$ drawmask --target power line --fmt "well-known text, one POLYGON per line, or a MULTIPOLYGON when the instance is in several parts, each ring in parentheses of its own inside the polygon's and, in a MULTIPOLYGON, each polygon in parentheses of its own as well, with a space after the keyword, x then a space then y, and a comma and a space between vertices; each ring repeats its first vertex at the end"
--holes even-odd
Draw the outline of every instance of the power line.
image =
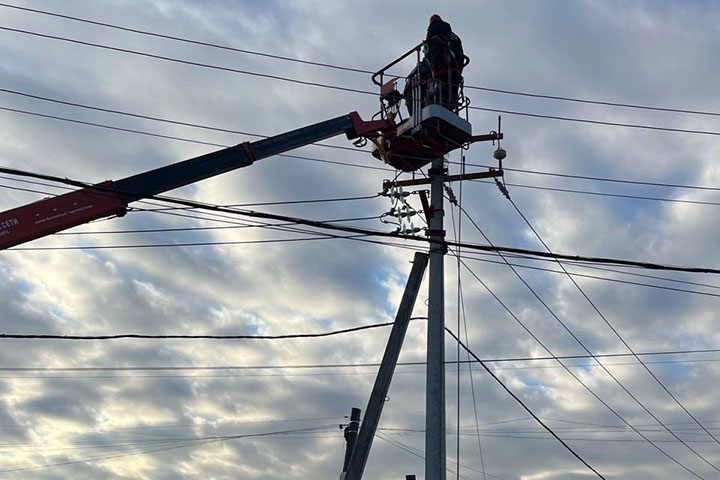
MULTIPOLYGON (((112 109, 104 108, 46 97, 10 89, 0 88, 0 92, 8 93, 60 104, 109 113, 145 119, 172 124, 228 133, 264 138, 269 136, 259 134, 174 120, 112 109)), ((720 187, 714 187, 641 181, 608 178, 602 177, 558 173, 503 167, 506 171, 549 176, 591 180, 606 182, 653 186, 682 188, 703 190, 720 191, 720 187)), ((709 204, 716 205, 716 203, 673 199, 666 199, 647 197, 626 196, 613 194, 605 194, 597 192, 574 191, 558 189, 558 191, 568 191, 572 193, 583 193, 597 195, 603 195, 663 201, 673 201, 687 203, 709 204)), ((317 146, 340 149, 362 153, 366 153, 366 151, 355 148, 337 146, 320 143, 313 143, 317 146)), ((308 157, 298 157, 307 160, 341 164, 341 165, 370 168, 365 166, 340 162, 336 162, 308 157)), ((553 190, 547 187, 543 187, 513 184, 513 186, 553 190)), ((465 163, 466 165, 484 168, 495 167, 482 164, 465 163)), ((198 143, 190 139, 177 137, 170 139, 194 143, 198 143)), ((74 121, 65 117, 51 116, 52 119, 64 121, 74 121)), ((13 112, 34 115, 36 113, 17 109, 13 112)), ((113 128, 106 125, 93 123, 89 126, 113 128)), ((153 136, 156 135, 148 132, 132 131, 131 133, 137 133, 153 136)), ((380 170, 391 170, 385 168, 375 167, 380 170)), ((162 139, 168 136, 161 136, 162 139)))
POLYGON ((278 55, 238 48, 230 46, 201 41, 133 28, 121 26, 116 24, 106 23, 68 15, 3 3, 0 3, 0 6, 20 10, 51 16, 114 29, 143 35, 172 40, 176 41, 246 54, 288 61, 298 63, 335 69, 360 73, 365 73, 372 74, 372 71, 340 66, 327 63, 316 62, 278 55))
POLYGON ((454 340, 460 344, 466 352, 470 354, 501 387, 532 416, 535 421, 539 424, 559 442, 576 458, 582 463, 598 477, 602 479, 605 478, 576 452, 545 423, 516 395, 505 385, 485 363, 481 361, 479 357, 460 340, 453 332, 446 328, 445 330, 452 336, 454 340))
POLYGON ((0 26, 1 30, 70 43, 139 56, 159 60, 220 71, 282 81, 307 86, 311 86, 330 89, 340 91, 377 96, 376 92, 310 81, 301 80, 287 77, 244 70, 201 62, 190 61, 168 56, 161 55, 129 49, 100 44, 95 42, 90 42, 64 37, 37 32, 3 26, 0 26))
POLYGON ((224 340, 236 340, 240 339, 255 340, 270 340, 326 337, 336 335, 384 327, 393 325, 393 322, 365 325, 332 331, 315 333, 292 334, 276 335, 157 335, 135 334, 99 335, 91 336, 69 335, 37 334, 0 334, 0 340, 5 339, 30 339, 53 340, 106 340, 129 339, 201 339, 224 340))
POLYGON ((637 104, 615 102, 587 99, 582 99, 573 97, 554 95, 532 93, 478 86, 466 85, 463 88, 510 95, 563 101, 577 103, 616 107, 645 110, 688 114, 710 116, 720 116, 718 112, 684 109, 653 106, 637 104))
MULTIPOLYGON (((632 285, 691 294, 719 298, 720 294, 654 284, 593 275, 586 274, 575 272, 569 272, 573 277, 586 278, 628 285, 632 285)), ((465 255, 460 257, 463 259, 499 265, 507 265, 520 268, 546 272, 565 275, 566 273, 561 270, 557 270, 530 265, 515 263, 510 263, 465 255)), ((633 275, 638 275, 670 282, 687 283, 702 286, 708 288, 719 288, 715 286, 694 282, 689 282, 661 277, 636 274, 629 272, 625 272, 597 267, 602 270, 606 270, 620 274, 633 275)), ((584 268, 594 268, 590 266, 578 265, 584 268)))
MULTIPOLYGON (((139 229, 121 230, 86 231, 76 232, 59 232, 53 235, 62 236, 89 235, 119 235, 130 234, 153 233, 167 233, 178 232, 201 231, 232 230, 230 229, 265 228, 261 226, 248 224, 249 225, 234 225, 207 227, 184 227, 139 229)), ((335 222, 343 222, 367 220, 371 220, 380 218, 378 215, 366 217, 358 217, 346 219, 341 219, 329 220, 335 222)), ((296 225, 293 223, 287 223, 285 224, 267 224, 275 226, 296 225)), ((158 212, 158 210, 140 210, 150 212, 158 212)))
MULTIPOLYGON (((100 123, 85 121, 59 116, 0 106, 0 110, 73 123, 129 133, 209 146, 213 146, 225 148, 230 145, 196 140, 183 137, 154 133, 141 130, 118 127, 100 123)), ((511 183, 505 185, 516 187, 539 190, 608 197, 691 204, 719 206, 720 202, 653 197, 603 192, 597 192, 573 189, 511 183)), ((708 190, 720 190, 715 188, 694 186, 664 184, 644 182, 586 177, 574 175, 558 174, 544 172, 541 174, 575 178, 583 178, 602 181, 660 186, 672 186, 708 190)), ((304 156, 281 154, 279 156, 323 163, 384 171, 392 171, 391 169, 327 160, 304 156)), ((525 173, 541 173, 516 169, 504 169, 510 171, 521 171, 525 173)), ((492 184, 492 182, 482 181, 475 182, 492 184)), ((16 190, 22 190, 16 187, 5 187, 16 190)), ((334 147, 329 145, 314 144, 319 146, 334 147)), ((30 190, 23 190, 36 193, 43 193, 30 190)), ((364 152, 360 150, 353 149, 353 151, 364 152)), ((267 204, 283 204, 281 202, 267 204)))
MULTIPOLYGON (((611 193, 572 189, 533 185, 521 184, 505 182, 506 186, 538 190, 566 193, 578 194, 616 198, 655 201, 673 203, 718 206, 720 202, 693 200, 643 196, 637 195, 611 193)), ((494 182, 474 180, 470 180, 477 183, 484 183, 490 185, 495 185, 494 182)))
MULTIPOLYGON (((703 186, 643 181, 593 176, 555 172, 551 172, 516 168, 509 168, 504 166, 502 170, 513 172, 544 176, 548 176, 588 180, 603 182, 617 183, 649 186, 692 189, 714 191, 720 191, 720 187, 703 186)), ((474 164, 469 163, 466 165, 483 168, 497 168, 492 165, 474 164)))
MULTIPOLYGON (((560 267, 566 274, 573 284, 607 326, 628 350, 632 354, 634 354, 634 350, 620 333, 600 310, 587 294, 580 286, 574 278, 565 268, 561 262, 557 262, 560 267)), ((717 443, 720 445, 720 441, 693 415, 643 361, 639 356, 633 356, 647 372, 656 382, 685 413, 717 443)), ((522 213, 517 205, 512 199, 508 197, 510 203, 545 248, 549 251, 551 251, 549 247, 529 221, 527 217, 522 213)), ((720 469, 706 461, 709 464, 720 473, 720 469)))
MULTIPOLYGON (((122 48, 58 36, 8 27, 0 26, 1 30, 92 47, 177 63, 192 66, 238 74, 253 76, 303 85, 361 94, 376 96, 376 92, 291 78, 282 76, 237 69, 230 67, 186 60, 129 49, 122 48)), ((530 117, 598 125, 680 133, 720 136, 720 132, 689 129, 685 129, 626 123, 595 120, 579 118, 558 116, 473 106, 467 106, 471 110, 483 111, 530 117)))
MULTIPOLYGON (((92 246, 28 247, 15 247, 16 251, 86 250, 152 248, 191 247, 211 247, 277 243, 340 239, 358 241, 396 248, 418 251, 422 249, 396 243, 368 240, 365 235, 335 236, 307 231, 299 230, 297 231, 313 237, 254 240, 222 241, 159 243, 153 244, 98 245, 92 246)), ((236 224, 232 222, 222 221, 234 225, 217 227, 188 227, 133 230, 127 230, 75 232, 62 232, 54 234, 62 236, 107 234, 122 234, 191 231, 209 231, 233 229, 284 227, 290 225, 297 225, 297 221, 275 224, 236 224)), ((720 297, 720 294, 647 283, 612 278, 575 272, 570 272, 573 276, 617 283, 712 297, 720 297)), ((615 273, 716 289, 720 288, 714 285, 622 271, 578 263, 571 262, 572 265, 615 273)), ((509 264, 514 267, 560 274, 567 274, 562 271, 541 267, 516 263, 509 264)), ((461 259, 504 265, 509 263, 465 255, 459 255, 461 259)), ((338 222, 377 218, 378 217, 360 217, 352 219, 345 219, 327 220, 338 222)), ((190 218, 218 222, 222 220, 186 215, 179 215, 190 218)), ((137 210, 142 211, 170 214, 162 209, 153 210, 137 210)), ((529 257, 517 257, 526 259, 548 261, 529 257)))
MULTIPOLYGON (((230 147, 231 145, 196 140, 184 137, 160 134, 147 131, 114 126, 95 122, 84 121, 62 116, 45 114, 31 111, 0 106, 0 110, 32 116, 88 126, 158 138, 160 138, 194 144, 224 148, 230 147)), ((361 165, 352 163, 329 160, 290 154, 278 154, 279 157, 298 159, 303 160, 321 163, 388 172, 395 172, 395 170, 390 168, 367 165, 361 165)), ((331 148, 346 148, 325 144, 317 143, 313 145, 331 148)), ((367 153, 367 152, 348 147, 347 150, 367 153)))
MULTIPOLYGON (((79 375, 1 375, 0 379, 24 379, 28 380, 47 379, 53 380, 58 379, 109 379, 122 380, 127 379, 206 378, 252 378, 279 377, 286 378, 295 377, 376 375, 376 370, 358 371, 353 368, 365 366, 370 368, 371 364, 346 366, 353 369, 349 371, 314 373, 249 373, 174 374, 136 375, 90 375, 86 373, 79 375)), ((588 363, 565 365, 532 365, 510 366, 492 366, 493 371, 528 370, 545 370, 562 368, 587 370, 587 369, 599 367, 597 363, 588 363)), ((720 362, 720 358, 706 359, 669 360, 645 361, 646 364, 661 365, 704 363, 715 363, 720 362)), ((617 362, 606 365, 614 367, 625 366, 639 366, 638 362, 617 362)), ((423 374, 425 369, 395 372, 399 374, 423 374)), ((224 370, 253 370, 255 367, 229 367, 224 370)), ((329 369, 342 368, 332 365, 316 367, 329 369)), ((469 361, 462 361, 458 363, 469 366, 469 361)), ((278 370, 293 369, 286 367, 278 367, 278 370)), ((423 367, 425 362, 414 362, 423 367)), ((447 364, 446 369, 452 368, 452 365, 447 364)), ((198 371, 208 370, 199 367, 198 371)), ((185 370, 193 371, 191 367, 185 370)), ((473 372, 466 370, 469 375, 473 372)), ((410 365, 409 362, 401 365, 410 365)))
MULTIPOLYGON (((376 73, 371 70, 355 68, 333 64, 306 60, 245 49, 214 43, 196 40, 134 28, 63 14, 4 3, 0 3, 0 6, 95 25, 133 33, 219 49, 297 63, 358 73, 369 74, 376 73)), ((712 116, 720 116, 720 113, 707 111, 662 107, 588 99, 583 99, 566 96, 533 93, 479 86, 467 85, 463 88, 517 96, 557 100, 578 103, 646 110, 712 116)))
MULTIPOLYGON (((460 325, 461 313, 462 315, 462 324, 464 328, 465 341, 469 346, 469 339, 462 281, 461 258, 461 249, 456 250, 457 284, 457 330, 459 335, 461 331, 460 325)), ((476 430, 478 434, 477 439, 478 449, 483 475, 483 480, 486 480, 485 465, 485 461, 481 439, 479 435, 479 419, 472 363, 468 363, 469 381, 471 389, 471 394, 476 430)), ((458 426, 458 435, 456 439, 457 447, 456 453, 459 463, 460 439, 459 435, 460 427, 460 347, 458 343, 456 352, 457 360, 456 378, 457 386, 457 415, 456 419, 458 426)), ((462 218, 458 218, 458 225, 456 229, 455 211, 451 208, 451 216, 454 236, 456 241, 460 241, 462 232, 462 218)), ((465 174, 465 156, 461 155, 461 174, 465 174)), ((463 199, 463 187, 461 182, 459 193, 459 205, 462 205, 463 199)), ((468 361, 470 360, 470 355, 466 353, 468 361)))
MULTIPOLYGON (((592 389, 562 361, 558 359, 555 355, 525 324, 490 288, 479 276, 463 262, 461 262, 469 272, 487 291, 529 336, 539 345, 576 381, 589 393, 627 426, 631 428, 642 438, 662 454, 673 462, 692 475, 698 478, 703 479, 678 460, 663 450, 649 438, 637 429, 609 404, 592 389)), ((515 271, 513 267, 510 267, 516 275, 530 290, 543 305, 547 305, 545 303, 525 280, 515 271)), ((489 241, 480 228, 469 218, 477 230, 489 241)), ((616 378, 604 367, 603 368, 612 378, 616 378)), ((615 380, 620 386, 624 388, 620 382, 615 380)), ((505 256, 500 255, 502 259, 505 256)), ((599 361, 595 361, 601 365, 599 361)), ((633 395, 628 392, 631 397, 633 395)))
MULTIPOLYGON (((468 436, 477 436, 489 438, 511 439, 530 440, 555 440, 550 436, 533 436, 529 434, 495 433, 466 433, 464 432, 459 435, 468 436)), ((642 439, 630 438, 599 438, 577 437, 565 437, 565 440, 570 441, 601 442, 636 443, 644 441, 642 439)), ((423 433, 423 431, 418 429, 399 429, 378 428, 385 432, 390 431, 386 434, 404 435, 416 433, 423 433)), ((684 441, 688 443, 713 443, 712 440, 694 440, 690 439, 684 441)), ((680 443, 675 439, 657 439, 656 442, 661 443, 680 443)))
MULTIPOLYGON (((380 363, 358 363, 326 364, 281 365, 236 365, 214 366, 140 366, 130 367, 126 366, 120 367, 0 367, 0 372, 76 372, 99 371, 179 371, 248 370, 281 369, 316 369, 362 367, 378 367, 380 363)), ((480 359, 485 363, 506 363, 569 360, 579 360, 597 358, 619 358, 634 357, 629 353, 612 353, 606 354, 584 355, 586 354, 527 357, 508 357, 486 358, 480 359)), ((720 353, 720 348, 716 349, 680 350, 665 351, 637 352, 638 356, 658 356, 691 355, 714 353, 720 353)), ((397 362, 398 366, 422 366, 427 364, 423 361, 397 362)), ((454 365, 458 361, 446 360, 446 365, 454 365)), ((468 363, 469 361, 461 360, 460 363, 468 363)), ((720 359, 713 359, 713 361, 720 361, 720 359)))
MULTIPOLYGON (((689 450, 713 469, 720 471, 717 467, 691 446, 683 442, 677 435, 664 425, 658 417, 648 409, 644 403, 634 394, 598 359, 594 359, 601 368, 637 405, 657 422, 663 425, 666 430, 685 446, 689 450)), ((506 261, 511 270, 559 325, 567 332, 588 355, 593 356, 593 354, 582 341, 542 298, 530 284, 506 261)), ((697 478, 703 478, 659 447, 651 440, 636 429, 596 394, 585 385, 576 375, 566 368, 567 372, 579 382, 597 399, 622 421, 665 456, 689 473, 697 478)), ((478 232, 492 245, 492 243, 482 230, 464 208, 459 207, 460 211, 467 217, 478 232)), ((539 339, 531 333, 520 320, 513 316, 523 327, 547 352, 551 353, 539 339)), ((503 254, 499 256, 505 260, 503 254)))
MULTIPOLYGON (((101 107, 58 99, 5 88, 0 88, 0 92, 73 107, 125 116, 169 124, 225 133, 262 138, 267 138, 270 136, 249 132, 195 123, 164 118, 120 110, 101 107)), ((366 153, 366 151, 356 148, 327 144, 321 142, 317 142, 312 144, 320 147, 344 150, 348 151, 366 153)), ((347 164, 340 162, 334 162, 326 160, 325 163, 337 163, 343 165, 360 166, 356 164, 347 164)), ((193 143, 199 143, 193 140, 184 138, 177 140, 193 143)), ((375 167, 373 169, 393 171, 393 169, 375 167)), ((51 117, 57 120, 66 120, 61 117, 51 117)), ((31 112, 19 111, 17 113, 25 113, 32 114, 31 112)), ((154 136, 156 135, 144 132, 147 135, 154 136)), ((316 161, 322 161, 319 159, 312 159, 316 161)))
MULTIPOLYGON (((163 451, 166 451, 212 443, 222 442, 244 438, 262 437, 266 437, 297 432, 297 430, 287 430, 285 431, 267 432, 263 433, 238 435, 222 437, 210 437, 189 441, 184 444, 167 447, 149 449, 125 453, 94 457, 37 465, 0 470, 0 474, 40 469, 84 463, 102 460, 127 457, 132 456, 163 451)), ((306 431, 308 429, 301 429, 306 431)))
POLYGON ((473 106, 467 108, 474 110, 512 115, 563 121, 588 124, 606 126, 621 127, 657 131, 705 135, 720 136, 720 132, 700 130, 675 128, 636 124, 596 120, 580 118, 524 112, 473 106))
MULTIPOLYGON (((408 235, 404 235, 382 231, 372 230, 301 218, 255 211, 234 209, 167 196, 153 195, 146 198, 205 210, 266 219, 266 220, 287 221, 323 229, 373 236, 387 237, 429 243, 430 239, 408 235)), ((634 266, 649 269, 687 272, 694 273, 708 273, 719 274, 720 270, 711 268, 664 265, 653 263, 618 259, 551 253, 517 248, 432 240, 448 247, 460 247, 472 250, 520 254, 555 259, 591 262, 595 263, 634 266)), ((85 188, 90 188, 118 193, 117 190, 104 188, 65 178, 1 167, 0 173, 43 179, 85 188)), ((134 192, 118 192, 121 193, 132 193, 134 192)))
MULTIPOLYGON (((246 132, 206 126, 198 124, 178 121, 98 107, 39 96, 13 90, 0 88, 0 92, 9 93, 72 106, 168 123, 230 133, 266 138, 269 136, 246 132)), ((173 140, 212 146, 226 147, 229 145, 198 141, 183 137, 165 135, 134 129, 130 129, 92 122, 81 121, 66 117, 45 114, 19 109, 0 107, 1 110, 91 126, 173 140)), ((679 203, 718 206, 720 202, 665 198, 611 193, 512 183, 507 183, 508 186, 540 190, 599 196, 679 203)), ((639 181, 535 171, 522 169, 504 168, 504 170, 531 174, 629 184, 720 191, 720 188, 701 186, 639 181)), ((284 154, 280 156, 311 161, 385 171, 393 171, 390 169, 321 159, 310 157, 296 156, 284 154)), ((334 148, 341 148, 356 152, 367 153, 355 148, 347 148, 319 143, 313 145, 334 148)), ((466 165, 487 168, 487 165, 469 163, 466 165)), ((477 183, 493 184, 484 180, 477 183)))
MULTIPOLYGON (((8 93, 51 102, 82 108, 173 124, 229 133, 265 138, 269 136, 241 131, 167 119, 66 101, 31 94, 14 90, 0 88, 0 92, 8 93)), ((627 180, 537 171, 512 168, 503 168, 507 171, 541 175, 619 183, 654 186, 719 191, 720 188, 701 186, 627 180)), ((205 145, 209 143, 176 136, 170 136, 132 129, 126 129, 93 122, 78 121, 72 118, 43 114, 25 110, 0 107, 11 112, 37 116, 63 121, 139 134, 180 141, 205 145)), ((624 198, 706 205, 720 205, 716 202, 661 198, 566 189, 518 184, 508 184, 509 186, 572 193, 624 198)), ((326 160, 309 157, 303 157, 284 155, 292 158, 364 168, 392 171, 390 169, 326 160)), ((313 145, 332 148, 340 148, 356 152, 367 153, 363 150, 319 143, 313 145)), ((467 165, 487 168, 487 165, 467 163, 467 165)), ((223 144, 209 144, 213 146, 228 146, 223 144)))

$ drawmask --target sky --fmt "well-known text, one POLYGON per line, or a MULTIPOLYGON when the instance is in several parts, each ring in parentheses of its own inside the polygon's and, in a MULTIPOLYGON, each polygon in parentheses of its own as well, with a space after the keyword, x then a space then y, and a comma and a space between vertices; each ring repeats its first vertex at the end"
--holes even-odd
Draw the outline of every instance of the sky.
MULTIPOLYGON (((368 120, 379 110, 378 96, 331 88, 376 91, 367 72, 377 70, 422 41, 430 14, 438 13, 451 23, 471 61, 464 73, 470 120, 477 135, 494 130, 501 110, 508 200, 491 181, 450 185, 464 210, 445 202, 449 240, 684 266, 718 268, 720 105, 717 95, 720 5, 713 1, 513 0, 381 2, 210 0, 8 1, 13 5, 254 52, 231 51, 109 28, 0 5, 0 166, 91 182, 118 179, 262 136, 277 134, 355 111, 368 120), (317 86, 253 75, 248 72, 325 85, 317 86), (57 37, 113 47, 107 50, 57 37)), ((376 328, 318 338, 271 340, 130 339, 77 341, 0 338, 0 479, 234 479, 339 478, 344 452, 343 426, 352 407, 365 409, 390 328, 376 328)), ((720 479, 719 353, 720 343, 716 316, 720 283, 715 275, 497 256, 465 249, 445 258, 446 322, 480 359, 646 353, 600 359, 532 360, 485 363, 505 386, 605 479, 720 479)), ((280 335, 329 332, 393 321, 419 242, 391 240, 392 245, 323 237, 314 228, 292 231, 267 228, 248 217, 189 210, 156 201, 134 204, 126 217, 101 220, 0 252, 0 333, 36 335, 280 335)), ((392 232, 395 226, 379 220, 392 204, 378 193, 395 172, 372 157, 367 147, 349 151, 352 144, 341 136, 170 192, 175 197, 392 232)), ((569 480, 599 478, 546 431, 478 364, 458 363, 457 342, 446 338, 448 479, 569 480)), ((365 479, 424 478, 425 320, 412 320, 401 354, 397 367, 368 463, 365 479)), ((65 192, 62 185, 1 175, 0 207, 2 211, 65 192)), ((494 166, 493 145, 480 142, 463 152, 468 173, 494 166)), ((412 316, 426 316, 427 285, 424 281, 412 316)), ((458 150, 447 155, 451 173, 459 173, 462 156, 458 150)), ((410 195, 409 204, 420 210, 419 195, 410 195)))

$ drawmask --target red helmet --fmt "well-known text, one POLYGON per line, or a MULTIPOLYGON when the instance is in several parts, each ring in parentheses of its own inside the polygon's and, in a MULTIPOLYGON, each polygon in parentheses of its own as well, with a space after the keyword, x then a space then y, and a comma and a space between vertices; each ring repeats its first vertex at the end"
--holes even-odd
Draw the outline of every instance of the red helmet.
POLYGON ((442 18, 437 14, 433 14, 430 18, 429 23, 432 23, 436 21, 442 21, 442 18))

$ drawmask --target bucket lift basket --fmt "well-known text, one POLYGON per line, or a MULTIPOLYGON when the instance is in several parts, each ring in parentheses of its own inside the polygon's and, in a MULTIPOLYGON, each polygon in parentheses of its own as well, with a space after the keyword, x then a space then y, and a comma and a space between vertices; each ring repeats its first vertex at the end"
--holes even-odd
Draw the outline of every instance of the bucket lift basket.
POLYGON ((424 60, 421 55, 424 43, 421 43, 374 74, 371 80, 381 88, 380 97, 381 108, 379 114, 382 118, 398 120, 396 135, 377 139, 373 156, 402 171, 412 172, 455 149, 460 148, 472 142, 472 125, 460 115, 464 112, 466 118, 469 101, 464 95, 461 82, 456 87, 458 92, 456 96, 451 91, 450 82, 443 83, 433 79, 420 79, 421 65, 424 60), (416 67, 405 80, 404 94, 397 89, 399 77, 392 77, 386 81, 387 70, 414 54, 416 58, 416 67), (403 120, 401 110, 402 99, 406 103, 410 115, 403 120))

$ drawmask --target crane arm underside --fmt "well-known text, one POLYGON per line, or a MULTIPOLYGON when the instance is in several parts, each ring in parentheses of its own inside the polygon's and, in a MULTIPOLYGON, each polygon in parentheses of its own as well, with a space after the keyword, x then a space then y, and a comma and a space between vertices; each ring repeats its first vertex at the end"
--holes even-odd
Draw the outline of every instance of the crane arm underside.
POLYGON ((373 137, 382 132, 395 130, 393 122, 384 120, 364 122, 356 112, 345 115, 251 143, 247 142, 135 175, 114 182, 108 181, 72 192, 43 200, 0 213, 0 250, 5 249, 98 219, 114 215, 123 216, 130 202, 149 197, 239 168, 251 165, 254 161, 275 155, 344 133, 351 139, 359 137, 373 137))

